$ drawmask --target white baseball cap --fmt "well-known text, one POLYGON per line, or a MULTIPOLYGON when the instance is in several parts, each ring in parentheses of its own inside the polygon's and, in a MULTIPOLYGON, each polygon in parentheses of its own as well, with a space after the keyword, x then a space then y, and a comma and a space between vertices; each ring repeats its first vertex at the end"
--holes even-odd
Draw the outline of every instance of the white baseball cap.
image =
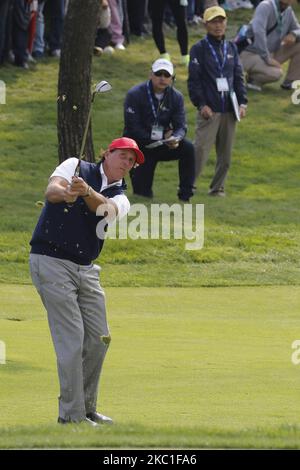
POLYGON ((162 70, 167 71, 172 77, 174 73, 174 68, 172 63, 169 60, 161 58, 162 59, 157 59, 152 65, 152 70, 154 73, 162 70))

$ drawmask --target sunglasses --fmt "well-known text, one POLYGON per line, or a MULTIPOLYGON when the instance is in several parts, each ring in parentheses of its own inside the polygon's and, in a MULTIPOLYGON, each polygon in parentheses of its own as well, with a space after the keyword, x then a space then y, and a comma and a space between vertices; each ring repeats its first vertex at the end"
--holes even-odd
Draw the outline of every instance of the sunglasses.
POLYGON ((157 77, 162 77, 162 76, 166 78, 170 78, 172 76, 167 72, 162 70, 160 71, 154 72, 154 75, 157 77))

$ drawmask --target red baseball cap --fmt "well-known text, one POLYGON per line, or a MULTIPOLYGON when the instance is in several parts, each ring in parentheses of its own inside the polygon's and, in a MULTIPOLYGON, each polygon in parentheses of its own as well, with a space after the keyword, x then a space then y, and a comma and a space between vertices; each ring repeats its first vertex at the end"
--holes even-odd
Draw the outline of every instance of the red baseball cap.
POLYGON ((132 150, 135 152, 136 156, 136 162, 139 164, 143 164, 145 159, 143 154, 139 148, 138 145, 135 140, 132 139, 127 137, 123 137, 115 139, 111 142, 111 143, 108 148, 109 150, 118 149, 125 149, 132 150))

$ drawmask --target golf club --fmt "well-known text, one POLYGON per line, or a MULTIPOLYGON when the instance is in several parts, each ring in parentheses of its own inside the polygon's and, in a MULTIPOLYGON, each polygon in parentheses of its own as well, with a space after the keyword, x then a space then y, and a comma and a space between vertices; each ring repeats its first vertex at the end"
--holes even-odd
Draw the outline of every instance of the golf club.
POLYGON ((98 93, 104 93, 110 91, 112 88, 110 84, 107 81, 103 80, 96 85, 94 90, 92 94, 90 106, 86 124, 84 133, 77 165, 74 174, 74 176, 79 176, 80 168, 80 163, 83 157, 89 125, 90 123, 92 107, 93 103, 94 103, 95 97, 98 93))

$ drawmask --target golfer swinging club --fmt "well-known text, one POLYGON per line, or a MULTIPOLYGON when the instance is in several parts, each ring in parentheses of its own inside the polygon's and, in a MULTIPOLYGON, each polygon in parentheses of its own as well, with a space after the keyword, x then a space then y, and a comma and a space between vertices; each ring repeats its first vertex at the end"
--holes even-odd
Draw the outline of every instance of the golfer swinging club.
POLYGON ((103 424, 112 424, 112 419, 96 412, 98 385, 102 366, 110 341, 110 335, 107 323, 104 293, 99 283, 99 275, 100 267, 92 263, 101 251, 104 240, 99 239, 96 234, 96 227, 101 218, 95 214, 99 205, 111 205, 119 219, 129 211, 130 205, 124 193, 125 185, 123 178, 134 166, 144 162, 144 157, 137 144, 133 139, 123 137, 113 140, 105 153, 103 160, 98 164, 81 161, 79 176, 73 176, 78 163, 78 158, 70 158, 59 165, 51 175, 46 191, 46 201, 31 240, 30 268, 33 282, 47 311, 49 325, 56 353, 60 386, 59 409, 58 423, 84 422, 92 426, 103 424))

